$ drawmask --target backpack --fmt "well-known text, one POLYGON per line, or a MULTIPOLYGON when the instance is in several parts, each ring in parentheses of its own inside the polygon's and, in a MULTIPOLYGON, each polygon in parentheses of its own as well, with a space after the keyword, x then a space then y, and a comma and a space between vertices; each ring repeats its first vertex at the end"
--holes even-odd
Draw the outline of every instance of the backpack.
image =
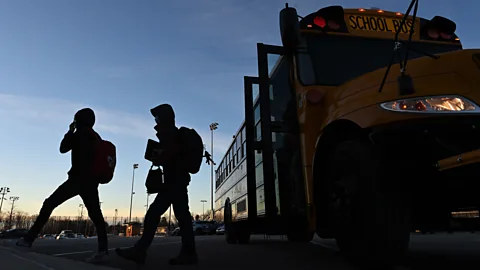
POLYGON ((93 177, 97 179, 100 184, 106 184, 110 182, 113 178, 115 168, 116 164, 116 148, 114 144, 109 141, 104 140, 100 138, 98 138, 95 148, 94 160, 93 165, 92 171, 93 173, 93 177))
POLYGON ((200 169, 204 155, 204 147, 202 139, 200 135, 193 129, 187 128, 182 126, 179 130, 180 136, 180 140, 182 144, 183 148, 185 164, 188 172, 192 174, 198 173, 200 169))

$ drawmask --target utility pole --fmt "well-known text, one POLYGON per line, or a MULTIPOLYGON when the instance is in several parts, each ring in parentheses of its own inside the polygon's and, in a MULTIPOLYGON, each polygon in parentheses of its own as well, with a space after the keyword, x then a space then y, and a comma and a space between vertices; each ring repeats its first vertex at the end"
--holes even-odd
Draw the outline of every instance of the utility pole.
POLYGON ((206 200, 201 200, 203 207, 203 213, 202 216, 204 220, 205 218, 204 203, 208 201, 206 200))
POLYGON ((171 229, 171 214, 172 208, 171 210, 172 206, 173 205, 170 205, 169 210, 169 217, 168 226, 169 232, 171 229))
POLYGON ((117 222, 116 223, 118 213, 118 209, 115 209, 114 222, 114 236, 116 232, 117 222))
POLYGON ((12 205, 10 214, 9 223, 9 227, 11 230, 12 226, 12 221, 13 215, 14 205, 17 200, 19 200, 19 199, 18 195, 17 197, 10 197, 11 202, 12 200, 12 205))
POLYGON ((150 195, 147 190, 147 201, 145 206, 146 208, 146 213, 148 211, 149 203, 149 195, 150 195))
POLYGON ((2 208, 3 204, 3 201, 6 200, 4 197, 6 194, 10 192, 10 191, 9 187, 1 187, 0 189, 0 193, 2 196, 0 202, 0 215, 1 213, 2 208))
POLYGON ((213 196, 214 192, 214 161, 213 163, 214 157, 214 131, 218 128, 218 124, 219 123, 215 122, 211 124, 210 123, 211 137, 211 154, 210 152, 212 162, 211 163, 211 205, 212 219, 213 221, 215 216, 214 207, 214 200, 213 196))
MULTIPOLYGON (((79 204, 80 210, 81 208, 80 217, 80 223, 83 223, 83 212, 84 206, 83 204, 79 204)), ((84 234, 86 238, 87 235, 87 227, 88 225, 86 221, 85 226, 85 232, 84 234)))
POLYGON ((131 195, 130 207, 129 220, 129 224, 131 221, 132 206, 134 191, 133 192, 134 185, 135 173, 135 169, 139 168, 138 167, 138 164, 133 164, 133 174, 132 178, 131 195))

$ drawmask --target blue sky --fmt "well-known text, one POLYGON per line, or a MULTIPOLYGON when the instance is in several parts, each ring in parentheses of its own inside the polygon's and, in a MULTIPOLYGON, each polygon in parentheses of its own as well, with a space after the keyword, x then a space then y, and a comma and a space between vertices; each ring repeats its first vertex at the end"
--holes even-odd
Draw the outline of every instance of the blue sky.
MULTIPOLYGON (((97 129, 103 137, 115 143, 118 151, 118 163, 115 177, 111 184, 100 187, 103 215, 112 217, 116 207, 120 216, 128 216, 133 162, 141 164, 136 176, 133 216, 142 216, 145 212, 146 197, 144 183, 149 165, 143 158, 146 140, 154 137, 153 122, 148 109, 162 103, 171 103, 176 111, 178 124, 195 128, 203 137, 206 144, 210 148, 209 125, 213 120, 221 124, 216 132, 215 155, 219 162, 243 118, 243 75, 256 75, 256 42, 280 45, 278 15, 285 2, 273 0, 202 0, 166 1, 88 0, 38 1, 13 0, 0 2, 0 122, 3 127, 0 131, 0 186, 10 186, 12 195, 19 196, 18 209, 33 214, 38 211, 43 201, 65 178, 70 165, 70 156, 59 154, 59 144, 75 112, 82 107, 89 106, 97 112, 97 129)), ((453 19, 457 24, 457 32, 466 48, 480 47, 480 38, 477 34, 479 1, 463 0, 461 7, 452 0, 421 0, 419 15, 428 18, 438 14, 453 19)), ((410 1, 377 0, 363 1, 289 1, 290 5, 296 7, 300 15, 305 15, 325 6, 339 3, 345 7, 377 7, 388 10, 404 12, 410 1)), ((191 211, 198 213, 202 211, 201 199, 210 200, 210 172, 207 165, 194 177, 190 186, 191 211)), ((54 215, 78 215, 78 196, 56 209, 54 215)), ((4 212, 10 205, 4 204, 4 212)))

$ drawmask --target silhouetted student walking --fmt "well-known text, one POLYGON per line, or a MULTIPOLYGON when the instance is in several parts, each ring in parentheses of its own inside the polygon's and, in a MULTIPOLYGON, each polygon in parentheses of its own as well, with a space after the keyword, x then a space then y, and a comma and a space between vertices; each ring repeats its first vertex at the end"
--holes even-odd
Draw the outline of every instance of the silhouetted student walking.
POLYGON ((172 203, 175 215, 179 222, 181 234, 182 246, 179 256, 169 260, 170 264, 176 265, 197 264, 197 254, 195 248, 195 240, 192 225, 192 219, 189 209, 189 203, 187 187, 191 179, 190 173, 194 174, 198 172, 204 155, 204 146, 201 138, 195 130, 183 127, 177 128, 175 124, 175 115, 172 107, 166 103, 150 110, 157 124, 154 128, 157 132, 157 136, 160 141, 152 150, 150 139, 144 158, 152 162, 152 166, 163 166, 163 184, 162 180, 162 170, 155 170, 160 173, 153 174, 156 179, 151 179, 153 170, 150 171, 146 184, 149 193, 158 193, 154 201, 150 206, 145 217, 143 234, 133 247, 125 249, 116 249, 117 254, 121 257, 141 264, 145 263, 147 249, 151 245, 161 217, 172 203), (154 192, 149 192, 154 188, 154 192))
POLYGON ((100 206, 98 187, 100 183, 108 183, 112 178, 116 163, 116 151, 115 147, 112 143, 103 140, 93 129, 95 121, 95 116, 94 111, 88 108, 84 108, 76 113, 72 122, 60 145, 60 152, 63 154, 71 151, 71 157, 72 165, 68 175, 68 179, 55 190, 44 202, 36 221, 30 229, 27 236, 17 242, 17 246, 31 247, 37 236, 49 218, 54 209, 69 199, 77 195, 80 195, 88 212, 90 218, 93 222, 96 228, 98 236, 98 252, 91 257, 85 260, 90 263, 105 262, 108 258, 108 252, 106 226, 100 206))

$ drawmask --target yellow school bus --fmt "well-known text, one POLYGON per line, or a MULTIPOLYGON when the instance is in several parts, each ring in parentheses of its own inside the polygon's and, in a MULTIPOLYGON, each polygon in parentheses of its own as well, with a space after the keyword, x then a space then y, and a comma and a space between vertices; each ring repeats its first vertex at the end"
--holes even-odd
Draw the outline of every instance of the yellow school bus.
POLYGON ((420 224, 435 230, 446 229, 452 211, 464 207, 478 206, 477 194, 480 154, 479 130, 480 122, 480 50, 463 49, 453 21, 439 16, 429 19, 416 17, 417 6, 413 1, 406 13, 378 9, 326 7, 304 17, 299 16, 294 8, 287 7, 280 12, 280 29, 283 47, 257 43, 258 77, 245 76, 245 120, 217 172, 217 211, 224 216, 227 243, 247 242, 251 233, 272 233, 287 234, 292 241, 310 241, 315 233, 322 238, 334 238, 342 252, 353 259, 372 259, 378 262, 392 262, 401 257, 408 248, 411 231, 420 224), (242 168, 230 166, 235 158, 242 168), (240 151, 242 158, 240 164, 235 155, 240 151))

